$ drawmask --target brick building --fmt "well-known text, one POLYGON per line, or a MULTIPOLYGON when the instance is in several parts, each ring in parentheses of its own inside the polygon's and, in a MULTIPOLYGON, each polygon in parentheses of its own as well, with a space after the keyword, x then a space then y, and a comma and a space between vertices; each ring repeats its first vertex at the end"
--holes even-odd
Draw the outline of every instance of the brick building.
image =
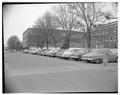
MULTIPOLYGON (((91 33, 91 47, 94 48, 117 48, 118 46, 118 23, 117 21, 113 21, 115 22, 111 22, 106 24, 99 25, 93 28, 93 31, 91 33)), ((37 35, 37 36, 41 37, 40 31, 44 31, 44 29, 41 29, 37 30, 33 28, 28 28, 23 34, 23 46, 26 47, 36 47, 36 44, 33 38, 33 36, 37 35)), ((87 47, 85 37, 84 39, 83 32, 73 31, 72 34, 71 42, 70 43, 70 47, 78 47, 82 48, 83 47, 87 47)), ((65 33, 61 30, 52 30, 52 33, 53 31, 55 35, 55 32, 57 36, 56 36, 58 40, 57 43, 57 45, 58 47, 62 45, 64 41, 65 33)), ((55 45, 52 42, 50 45, 51 47, 55 45)))
MULTIPOLYGON (((33 37, 34 36, 38 35, 40 37, 41 36, 40 31, 44 31, 44 29, 39 29, 39 30, 32 28, 28 28, 23 34, 23 47, 36 47, 36 44, 33 37)), ((70 47, 83 47, 83 33, 77 31, 73 31, 72 33, 71 44, 70 42, 70 47)), ((58 47, 62 45, 64 41, 65 35, 65 33, 61 30, 53 30, 51 31, 55 33, 52 33, 56 35, 55 36, 58 40, 57 41, 57 45, 58 47)), ((55 45, 52 43, 50 43, 49 46, 51 46, 51 47, 55 45)))
POLYGON ((32 28, 28 28, 23 34, 23 47, 30 47, 31 45, 31 47, 36 45, 31 39, 32 34, 33 36, 37 33, 35 33, 36 31, 32 28), (34 34, 33 35, 33 33, 34 33, 34 34))
POLYGON ((99 25, 94 28, 94 32, 93 30, 91 34, 91 41, 92 39, 91 44, 91 46, 94 48, 118 48, 118 21, 113 21, 115 22, 111 22, 106 24, 99 25))

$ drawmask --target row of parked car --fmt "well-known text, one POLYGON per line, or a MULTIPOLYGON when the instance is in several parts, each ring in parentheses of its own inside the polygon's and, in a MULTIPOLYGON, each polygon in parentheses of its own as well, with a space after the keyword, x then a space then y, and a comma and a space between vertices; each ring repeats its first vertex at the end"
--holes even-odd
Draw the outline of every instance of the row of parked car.
POLYGON ((63 49, 57 48, 54 48, 50 49, 42 49, 36 50, 38 49, 28 50, 30 49, 26 50, 23 50, 24 53, 27 53, 39 55, 43 56, 56 57, 67 59, 72 59, 84 61, 91 62, 95 62, 93 63, 99 64, 103 62, 103 59, 104 55, 107 55, 108 61, 111 62, 117 62, 118 60, 118 54, 117 49, 113 51, 109 49, 90 49, 92 50, 85 48, 77 48, 63 49))

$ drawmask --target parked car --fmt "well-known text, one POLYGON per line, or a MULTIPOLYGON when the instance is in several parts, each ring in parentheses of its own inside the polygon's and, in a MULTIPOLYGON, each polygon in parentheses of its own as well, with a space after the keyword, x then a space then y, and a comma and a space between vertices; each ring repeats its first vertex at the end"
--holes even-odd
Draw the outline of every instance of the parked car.
POLYGON ((74 48, 71 48, 67 50, 60 56, 62 58, 69 59, 71 54, 78 49, 74 48))
POLYGON ((29 53, 29 49, 26 49, 21 52, 25 53, 29 53))
POLYGON ((70 59, 81 60, 82 55, 89 53, 89 50, 85 48, 80 48, 82 49, 75 49, 71 55, 68 57, 72 58, 70 59))
POLYGON ((39 50, 37 49, 36 49, 31 52, 31 53, 36 55, 39 50))
POLYGON ((38 50, 34 49, 30 49, 29 53, 32 54, 33 54, 38 50))
POLYGON ((110 49, 113 54, 117 56, 116 61, 117 63, 118 61, 118 49, 110 49))
POLYGON ((116 53, 112 53, 116 56, 116 60, 114 61, 118 62, 118 52, 116 53))
POLYGON ((53 49, 47 52, 46 55, 51 57, 55 57, 55 53, 59 52, 61 50, 58 48, 54 49, 53 49))
POLYGON ((46 56, 46 53, 52 49, 43 49, 43 51, 39 54, 42 56, 46 56))
POLYGON ((114 62, 112 61, 116 62, 118 57, 117 56, 117 55, 112 53, 109 49, 94 49, 96 50, 92 50, 91 52, 86 54, 81 57, 82 60, 89 62, 93 62, 97 64, 99 64, 103 62, 103 58, 106 54, 108 57, 108 61, 111 62, 111 61, 114 62))
POLYGON ((36 52, 37 55, 41 55, 39 54, 45 49, 38 49, 40 50, 36 52))
POLYGON ((16 52, 17 50, 12 49, 10 50, 8 51, 10 52, 16 52))
POLYGON ((55 55, 55 57, 61 57, 61 55, 68 49, 60 49, 60 51, 58 51, 55 55))
POLYGON ((53 48, 51 49, 45 53, 46 56, 50 56, 48 55, 53 52, 55 49, 56 48, 53 48))

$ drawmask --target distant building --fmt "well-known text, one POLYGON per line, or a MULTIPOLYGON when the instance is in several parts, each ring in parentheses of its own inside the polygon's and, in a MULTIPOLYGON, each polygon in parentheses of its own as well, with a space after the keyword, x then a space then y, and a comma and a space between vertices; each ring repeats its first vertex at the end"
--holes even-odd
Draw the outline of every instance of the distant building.
MULTIPOLYGON (((23 34, 23 47, 28 47, 32 46, 30 47, 35 46, 35 43, 32 41, 30 39, 33 34, 34 30, 33 28, 28 28, 23 34)), ((34 34, 35 34, 35 33, 34 32, 34 34)))
POLYGON ((91 34, 91 46, 94 48, 118 48, 118 21, 113 21, 115 22, 111 22, 106 24, 99 25, 95 27, 91 34))
MULTIPOLYGON (((34 36, 39 35, 39 38, 41 36, 40 31, 44 31, 44 29, 39 29, 39 30, 32 28, 28 28, 23 34, 23 47, 29 47, 27 48, 32 47, 36 47, 36 43, 35 43, 33 35, 34 36)), ((84 39, 83 41, 83 33, 77 31, 73 31, 72 33, 71 44, 70 42, 70 47, 81 47, 85 46, 83 43, 84 39)), ((57 46, 61 46, 63 44, 65 36, 65 33, 61 30, 57 30, 59 29, 51 31, 55 33, 56 33, 57 37, 57 39, 59 39, 57 42, 57 46)), ((52 43, 48 46, 52 46, 50 47, 54 46, 52 43)))
MULTIPOLYGON (((111 22, 106 24, 99 25, 94 27, 92 32, 91 33, 91 47, 94 48, 118 48, 118 23, 117 21, 113 21, 115 22, 111 22)), ((39 30, 32 28, 28 28, 23 34, 23 47, 36 47, 36 42, 34 40, 34 36, 36 36, 36 35, 40 37, 41 37, 40 31, 44 31, 44 29, 39 29, 39 30)), ((83 47, 87 47, 86 41, 84 35, 84 33, 82 32, 77 31, 73 31, 72 34, 70 45, 70 47, 78 47, 82 48, 83 47)), ((64 41, 65 35, 65 33, 61 30, 60 30, 56 29, 58 30, 53 30, 51 31, 57 34, 57 40, 58 38, 57 45, 58 47, 62 45, 64 41)), ((54 44, 51 43, 49 46, 54 47, 54 44)))

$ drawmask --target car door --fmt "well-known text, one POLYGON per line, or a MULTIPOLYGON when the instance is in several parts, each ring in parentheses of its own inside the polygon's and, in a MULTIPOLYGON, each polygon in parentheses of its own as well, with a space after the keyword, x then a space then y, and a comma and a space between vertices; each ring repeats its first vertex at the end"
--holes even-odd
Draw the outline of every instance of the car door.
POLYGON ((108 60, 110 61, 114 61, 115 60, 115 56, 113 55, 111 51, 105 51, 105 52, 108 56, 108 60))

